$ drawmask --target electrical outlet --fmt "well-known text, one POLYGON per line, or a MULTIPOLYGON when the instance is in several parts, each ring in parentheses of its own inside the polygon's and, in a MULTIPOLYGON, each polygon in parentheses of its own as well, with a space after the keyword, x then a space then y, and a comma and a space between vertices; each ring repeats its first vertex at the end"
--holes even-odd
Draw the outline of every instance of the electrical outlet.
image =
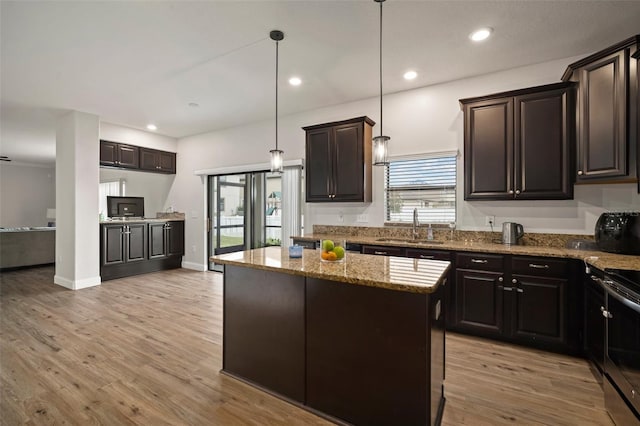
POLYGON ((196 245, 192 245, 191 250, 194 254, 196 251, 196 245))
POLYGON ((368 214, 359 214, 357 217, 357 222, 362 223, 367 223, 369 220, 368 214))
POLYGON ((343 223, 344 221, 344 215, 342 211, 341 210, 338 214, 337 222, 339 223, 343 223))
POLYGON ((191 213, 191 217, 195 219, 196 218, 198 218, 198 212, 196 210, 192 210, 191 213))
POLYGON ((494 226, 496 225, 495 220, 495 216, 485 216, 485 226, 489 226, 493 225, 494 226))

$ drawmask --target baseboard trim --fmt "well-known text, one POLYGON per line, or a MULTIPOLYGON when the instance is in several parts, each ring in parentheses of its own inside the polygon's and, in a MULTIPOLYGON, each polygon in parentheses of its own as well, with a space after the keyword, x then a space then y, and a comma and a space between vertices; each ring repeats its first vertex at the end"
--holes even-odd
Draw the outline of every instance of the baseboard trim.
POLYGON ((208 270, 207 265, 194 262, 191 262, 183 261, 181 265, 182 268, 187 269, 199 271, 203 272, 208 270))
POLYGON ((70 280, 66 278, 62 277, 58 275, 54 275, 54 283, 61 286, 71 290, 80 290, 86 288, 97 286, 101 284, 101 280, 100 276, 93 277, 87 278, 80 280, 70 280))

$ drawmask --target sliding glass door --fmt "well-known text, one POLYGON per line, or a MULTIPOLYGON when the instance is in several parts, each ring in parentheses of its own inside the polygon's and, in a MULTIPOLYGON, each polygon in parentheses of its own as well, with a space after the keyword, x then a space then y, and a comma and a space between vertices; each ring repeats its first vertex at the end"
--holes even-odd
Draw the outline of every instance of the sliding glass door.
MULTIPOLYGON (((282 178, 280 174, 263 171, 247 173, 212 176, 208 178, 209 196, 209 233, 208 237, 209 255, 214 255, 274 245, 279 247, 282 243, 282 178)), ((221 266, 210 262, 208 269, 222 271, 221 266)))

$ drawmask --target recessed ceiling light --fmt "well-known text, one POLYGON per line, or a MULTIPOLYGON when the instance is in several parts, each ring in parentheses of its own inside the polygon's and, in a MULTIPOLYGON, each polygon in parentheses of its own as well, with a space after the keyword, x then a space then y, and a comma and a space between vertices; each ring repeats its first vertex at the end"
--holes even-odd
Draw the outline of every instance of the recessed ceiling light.
POLYGON ((289 80, 290 85, 295 86, 299 86, 302 82, 300 78, 298 77, 291 77, 289 80))
POLYGON ((194 108, 200 107, 199 106, 199 104, 195 102, 192 102, 188 103, 188 106, 194 108))
POLYGON ((157 126, 153 124, 149 124, 146 126, 148 130, 154 131, 157 130, 157 126))
POLYGON ((403 76, 405 80, 412 80, 416 78, 417 76, 417 72, 412 70, 405 72, 403 76))
POLYGON ((474 41, 482 41, 487 39, 491 34, 493 30, 492 28, 486 27, 477 30, 470 34, 469 38, 474 41))

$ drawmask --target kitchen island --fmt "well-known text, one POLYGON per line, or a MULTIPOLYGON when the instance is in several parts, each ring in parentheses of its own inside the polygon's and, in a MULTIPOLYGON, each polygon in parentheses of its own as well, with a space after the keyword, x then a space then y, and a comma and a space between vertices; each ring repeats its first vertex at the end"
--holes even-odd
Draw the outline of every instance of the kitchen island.
POLYGON ((290 258, 287 249, 272 247, 216 256, 211 259, 224 265, 223 372, 338 423, 375 425, 381 424, 426 425, 439 424, 444 406, 444 290, 449 262, 377 256, 349 253, 344 262, 320 262, 320 251, 304 250, 301 258, 290 258))

